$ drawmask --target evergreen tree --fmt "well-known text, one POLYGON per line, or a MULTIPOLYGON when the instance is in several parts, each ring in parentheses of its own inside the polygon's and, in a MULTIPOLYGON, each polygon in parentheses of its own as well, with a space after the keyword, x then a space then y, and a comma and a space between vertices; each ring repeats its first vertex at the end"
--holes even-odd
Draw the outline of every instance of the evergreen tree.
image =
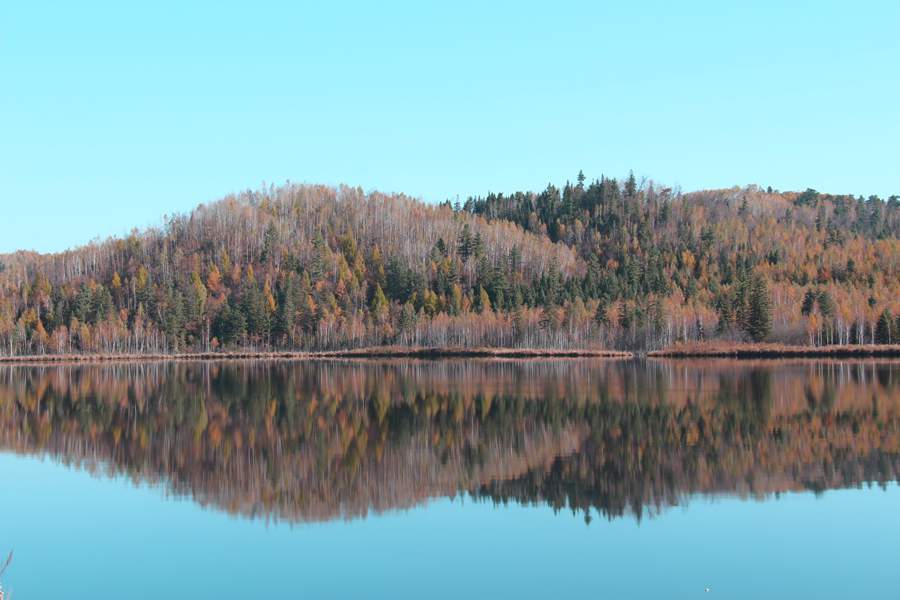
POLYGON ((472 238, 470 253, 470 255, 475 257, 476 259, 480 259, 484 255, 485 251, 485 247, 481 233, 477 232, 472 238))
POLYGON ((292 273, 288 276, 287 281, 280 293, 275 320, 273 327, 276 336, 285 339, 289 346, 293 347, 295 342, 294 335, 294 328, 296 320, 297 308, 297 304, 299 297, 297 278, 296 274, 292 273))
POLYGON ((311 335, 315 334, 318 325, 320 314, 319 308, 311 293, 307 293, 303 297, 298 316, 299 323, 304 333, 311 335))
POLYGON ((285 339, 289 345, 293 346, 294 338, 294 322, 296 311, 296 306, 295 301, 291 295, 287 295, 279 304, 275 322, 275 334, 285 339))
POLYGON ((599 325, 605 327, 609 326, 610 323, 608 313, 609 305, 605 298, 601 298, 601 299, 597 306, 594 317, 594 321, 599 325))
POLYGON ((458 237, 457 244, 457 252, 460 258, 465 263, 473 253, 473 240, 468 223, 465 223, 458 237))
POLYGON ((620 303, 618 313, 618 321, 619 325, 623 331, 630 331, 634 322, 634 313, 632 307, 623 300, 620 303))
POLYGON ((625 183, 624 194, 626 197, 631 198, 635 196, 637 192, 637 185, 635 177, 633 171, 631 171, 625 183))
POLYGON ((267 309, 265 296, 256 283, 246 285, 242 298, 240 309, 246 320, 247 331, 250 335, 265 339, 269 337, 271 325, 269 313, 267 309))
POLYGON ((885 309, 880 315, 876 325, 875 336, 875 340, 877 344, 890 344, 894 342, 895 338, 893 330, 893 318, 889 310, 885 309))
POLYGON ((822 290, 818 295, 817 301, 818 303, 819 309, 825 319, 829 319, 834 316, 835 306, 833 299, 827 290, 822 290))
POLYGON ((817 300, 817 294, 812 289, 808 289, 805 294, 802 301, 801 308, 801 314, 805 316, 811 315, 815 308, 816 298, 817 300))
POLYGON ((322 235, 318 232, 313 241, 313 252, 311 261, 308 270, 313 283, 321 281, 325 278, 328 267, 328 247, 322 235))
POLYGON ((526 330, 525 323, 525 317, 523 309, 522 310, 521 306, 516 308, 515 312, 513 314, 513 334, 517 342, 522 342, 526 330))
POLYGON ((270 261, 274 252, 278 245, 278 234, 273 223, 270 223, 264 235, 263 247, 261 252, 260 259, 261 263, 266 263, 270 261))
POLYGON ((87 322, 91 313, 93 301, 93 296, 90 289, 87 284, 82 284, 76 296, 72 305, 71 316, 82 322, 87 322))
POLYGON ((92 295, 90 322, 95 324, 106 319, 108 315, 114 308, 112 296, 107 288, 102 285, 98 285, 95 289, 92 295))
POLYGON ((240 342, 246 332, 246 321, 242 313, 227 302, 216 318, 213 325, 213 331, 214 335, 223 345, 227 345, 240 342))
POLYGON ((761 342, 768 336, 771 330, 771 302, 767 285, 765 279, 760 276, 754 276, 751 282, 748 301, 749 309, 745 330, 754 342, 761 342))
POLYGON ((411 332, 415 329, 416 319, 416 312, 414 307, 411 302, 407 302, 401 307, 399 328, 402 333, 407 333, 411 332))
POLYGON ((185 321, 185 301, 184 296, 180 291, 170 292, 164 311, 164 330, 174 350, 178 352, 184 345, 185 321))

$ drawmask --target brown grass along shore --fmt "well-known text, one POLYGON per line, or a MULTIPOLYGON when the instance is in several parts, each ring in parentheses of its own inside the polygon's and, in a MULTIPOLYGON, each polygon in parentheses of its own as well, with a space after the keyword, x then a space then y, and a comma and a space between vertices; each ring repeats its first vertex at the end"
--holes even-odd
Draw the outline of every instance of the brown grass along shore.
POLYGON ((756 344, 717 342, 696 342, 694 343, 680 344, 647 353, 648 357, 682 358, 695 357, 765 358, 793 358, 822 357, 839 358, 870 357, 900 357, 900 344, 880 345, 846 345, 810 346, 763 343, 756 344))
POLYGON ((203 360, 302 360, 329 358, 526 358, 573 358, 582 357, 605 358, 630 358, 634 355, 630 352, 610 350, 572 349, 567 350, 532 348, 459 348, 380 346, 345 350, 310 352, 275 352, 253 351, 152 354, 55 354, 16 356, 0 356, 0 364, 123 362, 121 361, 180 361, 203 360))
MULTIPOLYGON (((92 363, 105 362, 241 360, 304 360, 338 358, 503 358, 507 359, 546 358, 633 358, 636 354, 626 351, 586 349, 491 348, 378 346, 343 350, 307 352, 283 352, 249 351, 141 354, 54 354, 15 356, 0 356, 0 364, 92 363)), ((763 343, 692 342, 645 353, 648 358, 816 358, 900 357, 900 344, 880 345, 852 345, 810 346, 763 343)))

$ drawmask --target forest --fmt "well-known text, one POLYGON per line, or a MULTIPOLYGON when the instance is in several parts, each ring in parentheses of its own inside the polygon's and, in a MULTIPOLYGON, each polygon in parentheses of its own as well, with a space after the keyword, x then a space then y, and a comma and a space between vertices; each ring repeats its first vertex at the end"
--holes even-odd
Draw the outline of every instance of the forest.
POLYGON ((287 184, 234 195, 163 220, 161 226, 54 254, 19 252, 0 256, 0 355, 151 354, 239 351, 312 351, 377 347, 510 348, 655 350, 677 344, 714 340, 737 343, 770 342, 816 346, 897 343, 900 334, 900 199, 771 190, 756 186, 686 193, 629 175, 621 181, 604 177, 588 182, 580 171, 575 181, 536 192, 493 194, 434 205, 399 194, 366 193, 358 188, 287 184))

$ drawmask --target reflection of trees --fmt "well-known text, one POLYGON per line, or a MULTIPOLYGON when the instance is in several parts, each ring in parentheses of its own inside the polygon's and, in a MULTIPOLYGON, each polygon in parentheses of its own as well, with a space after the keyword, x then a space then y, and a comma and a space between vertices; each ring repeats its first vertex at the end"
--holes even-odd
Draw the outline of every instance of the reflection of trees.
POLYGON ((892 363, 695 363, 562 361, 485 362, 471 361, 250 363, 174 363, 0 368, 0 445, 19 452, 46 452, 67 462, 165 484, 168 490, 231 512, 295 520, 352 517, 466 491, 479 498, 543 503, 575 510, 593 509, 610 517, 659 509, 680 502, 691 493, 737 493, 751 496, 789 489, 822 489, 895 479, 900 469, 900 365, 892 363))
POLYGON ((518 479, 488 482, 474 492, 479 497, 499 502, 516 501, 548 504, 589 514, 591 508, 610 518, 631 512, 637 516, 676 504, 692 493, 732 493, 757 496, 779 491, 806 489, 817 491, 869 482, 882 483, 900 478, 900 368, 894 364, 845 367, 839 365, 808 367, 782 374, 778 368, 754 367, 719 370, 716 392, 656 405, 604 403, 589 408, 592 433, 577 453, 556 458, 548 468, 533 470, 518 479))

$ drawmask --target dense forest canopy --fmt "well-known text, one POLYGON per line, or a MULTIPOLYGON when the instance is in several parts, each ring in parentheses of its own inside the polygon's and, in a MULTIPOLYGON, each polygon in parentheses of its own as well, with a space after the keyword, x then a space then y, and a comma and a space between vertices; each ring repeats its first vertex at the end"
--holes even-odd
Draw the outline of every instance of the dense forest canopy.
POLYGON ((580 172, 575 183, 534 192, 495 194, 435 206, 400 195, 366 194, 358 188, 290 185, 236 195, 165 220, 161 227, 51 255, 21 252, 0 257, 0 352, 7 355, 55 353, 149 353, 228 349, 321 350, 383 345, 654 349, 677 342, 710 339, 820 344, 893 343, 900 335, 900 199, 768 191, 755 187, 683 193, 633 178, 587 181, 580 172))

